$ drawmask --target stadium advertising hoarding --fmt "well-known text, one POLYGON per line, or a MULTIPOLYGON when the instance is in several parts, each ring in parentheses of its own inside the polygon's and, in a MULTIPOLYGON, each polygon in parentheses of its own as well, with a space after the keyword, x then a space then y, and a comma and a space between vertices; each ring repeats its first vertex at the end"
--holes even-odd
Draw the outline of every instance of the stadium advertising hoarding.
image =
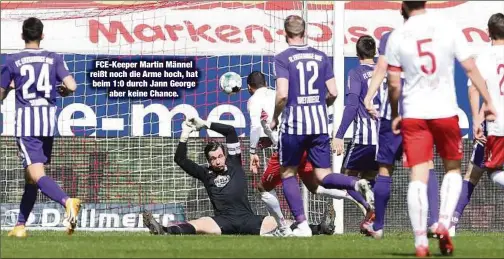
MULTIPOLYGON (((79 229, 87 229, 112 230, 129 229, 146 230, 143 224, 143 220, 142 213, 143 209, 139 206, 126 206, 123 204, 83 204, 78 219, 78 225, 79 229)), ((41 203, 35 204, 34 208, 27 221, 27 226, 31 228, 63 228, 62 222, 65 212, 63 207, 55 203, 41 203)), ((185 221, 184 207, 180 204, 155 204, 146 206, 146 208, 153 212, 153 216, 164 225, 172 223, 185 221)), ((1 227, 14 227, 17 221, 19 212, 19 204, 9 203, 2 203, 0 206, 0 213, 1 227)))

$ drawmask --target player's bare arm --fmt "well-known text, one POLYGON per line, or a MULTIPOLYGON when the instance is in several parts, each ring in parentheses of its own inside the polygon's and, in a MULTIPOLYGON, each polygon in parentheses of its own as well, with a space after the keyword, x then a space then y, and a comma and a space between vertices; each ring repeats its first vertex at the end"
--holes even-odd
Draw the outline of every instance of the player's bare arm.
POLYGON ((276 81, 276 91, 275 108, 274 113, 270 127, 271 129, 275 129, 278 125, 278 118, 279 116, 282 112, 287 102, 288 94, 288 89, 289 83, 288 79, 284 78, 278 78, 276 81))
POLYGON ((326 81, 326 86, 328 90, 326 98, 326 105, 329 106, 333 105, 336 99, 338 94, 337 89, 335 78, 334 77, 326 81))
POLYGON ((481 124, 484 120, 484 113, 485 107, 481 107, 481 110, 480 107, 480 97, 479 93, 475 87, 471 84, 468 88, 468 93, 470 104, 471 112, 473 120, 473 134, 475 139, 483 143, 486 142, 486 138, 484 135, 483 129, 481 125, 481 124))
MULTIPOLYGON (((473 58, 469 58, 461 62, 460 63, 466 72, 467 75, 472 82, 472 83, 481 96, 486 107, 485 115, 487 120, 491 121, 495 120, 496 112, 495 107, 494 107, 486 85, 486 83, 479 70, 473 58)), ((471 110, 473 109, 471 103, 471 110)))
POLYGON ((378 112, 374 106, 372 100, 378 90, 386 75, 387 69, 388 64, 385 57, 382 55, 380 55, 371 79, 369 86, 368 91, 364 100, 364 103, 368 112, 375 118, 379 117, 378 116, 378 112))
POLYGON ((10 91, 10 90, 14 89, 14 82, 11 78, 11 74, 8 68, 8 66, 4 66, 1 72, 2 84, 5 84, 2 82, 11 82, 8 84, 4 85, 0 85, 0 101, 3 101, 7 96, 10 91))
POLYGON ((391 116, 393 119, 392 125, 392 129, 395 134, 400 134, 400 128, 399 130, 401 118, 398 111, 399 100, 401 93, 401 81, 399 68, 393 67, 389 67, 388 74, 388 94, 390 102, 391 108, 391 116))
POLYGON ((69 96, 70 94, 74 93, 77 87, 77 85, 73 76, 69 75, 63 79, 62 83, 63 84, 58 87, 58 93, 63 97, 69 96))

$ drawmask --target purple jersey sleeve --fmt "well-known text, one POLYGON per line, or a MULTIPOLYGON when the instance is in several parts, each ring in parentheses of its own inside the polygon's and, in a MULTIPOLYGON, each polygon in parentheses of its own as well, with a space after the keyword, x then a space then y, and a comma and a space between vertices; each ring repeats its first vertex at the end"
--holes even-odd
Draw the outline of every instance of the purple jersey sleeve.
POLYGON ((9 87, 12 80, 12 76, 10 66, 10 62, 6 62, 6 63, 1 69, 1 76, 0 87, 5 89, 9 87))
POLYGON ((347 95, 352 94, 356 94, 354 95, 360 96, 361 90, 362 90, 362 86, 361 81, 359 76, 356 72, 355 70, 350 70, 349 73, 347 82, 348 84, 348 90, 347 95))
POLYGON ((58 81, 60 82, 66 77, 70 74, 67 66, 61 55, 57 55, 56 70, 56 76, 58 81))
POLYGON ((274 61, 274 70, 276 78, 282 78, 289 79, 289 73, 288 66, 286 60, 282 59, 282 56, 278 55, 276 55, 274 61))
POLYGON ((384 34, 380 40, 379 48, 378 49, 379 55, 385 55, 386 53, 386 45, 388 40, 391 33, 392 32, 388 32, 384 34))
POLYGON ((329 58, 330 57, 325 56, 325 62, 326 60, 325 69, 325 81, 327 81, 333 78, 334 78, 334 72, 332 64, 329 58))

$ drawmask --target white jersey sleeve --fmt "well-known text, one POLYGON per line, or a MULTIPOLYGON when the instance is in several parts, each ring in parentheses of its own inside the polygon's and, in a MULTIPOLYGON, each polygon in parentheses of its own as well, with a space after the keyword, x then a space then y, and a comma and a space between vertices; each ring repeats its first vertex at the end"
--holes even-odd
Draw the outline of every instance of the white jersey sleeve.
POLYGON ((400 38, 398 38, 396 33, 392 32, 390 36, 389 37, 386 48, 386 52, 385 56, 389 65, 390 66, 400 68, 401 66, 400 56, 399 54, 400 38))
POLYGON ((262 133, 263 132, 261 123, 261 119, 260 119, 262 107, 261 103, 257 99, 259 98, 254 98, 254 96, 251 96, 249 100, 248 99, 247 107, 250 118, 250 150, 253 154, 254 153, 262 133))
POLYGON ((453 43, 455 56, 458 61, 462 62, 472 57, 472 52, 466 39, 460 28, 453 23, 450 25, 451 29, 449 31, 453 33, 452 37, 454 41, 453 43))

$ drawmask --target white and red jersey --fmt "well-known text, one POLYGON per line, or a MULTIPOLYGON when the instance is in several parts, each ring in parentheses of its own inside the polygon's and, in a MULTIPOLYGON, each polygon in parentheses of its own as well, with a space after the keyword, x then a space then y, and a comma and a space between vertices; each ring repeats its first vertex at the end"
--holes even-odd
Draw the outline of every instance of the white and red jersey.
POLYGON ((404 71, 405 80, 402 91, 403 118, 428 119, 447 118, 458 114, 458 107, 454 79, 454 58, 463 61, 471 57, 471 52, 461 31, 453 22, 437 14, 427 13, 410 17, 400 28, 394 30, 389 38, 386 50, 386 56, 389 66, 389 70, 404 71))
MULTIPOLYGON (((257 89, 253 95, 249 99, 247 104, 247 108, 249 113, 250 119, 250 149, 256 149, 260 138, 263 137, 268 137, 264 132, 261 122, 261 113, 264 111, 267 115, 267 124, 271 123, 274 112, 276 91, 272 89, 266 87, 262 87, 257 89)), ((277 132, 273 132, 272 136, 276 136, 279 134, 277 132)))
MULTIPOLYGON (((488 136, 504 136, 504 45, 495 45, 486 49, 476 57, 476 64, 485 81, 494 106, 497 113, 496 120, 492 122, 487 122, 488 136)), ((469 80, 469 85, 473 84, 469 80)))

